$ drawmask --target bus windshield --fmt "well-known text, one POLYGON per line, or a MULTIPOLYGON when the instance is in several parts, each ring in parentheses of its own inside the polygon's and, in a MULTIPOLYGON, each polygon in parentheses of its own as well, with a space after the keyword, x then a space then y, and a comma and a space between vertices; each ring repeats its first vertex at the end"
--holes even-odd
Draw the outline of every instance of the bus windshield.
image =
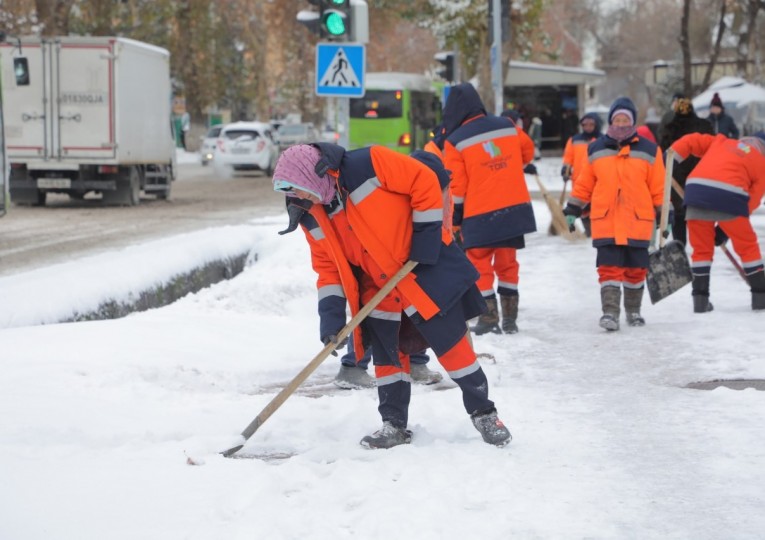
POLYGON ((363 118, 368 119, 401 118, 403 115, 402 90, 367 90, 364 97, 350 100, 350 117, 359 119, 363 118))

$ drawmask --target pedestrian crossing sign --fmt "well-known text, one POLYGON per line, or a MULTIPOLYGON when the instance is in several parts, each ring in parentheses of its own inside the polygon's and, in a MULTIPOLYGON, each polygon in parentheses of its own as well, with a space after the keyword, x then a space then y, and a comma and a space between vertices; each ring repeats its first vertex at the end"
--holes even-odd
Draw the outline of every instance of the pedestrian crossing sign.
POLYGON ((365 46, 361 44, 349 43, 318 43, 316 51, 316 94, 320 96, 345 97, 362 97, 365 92, 364 86, 365 68, 365 46))

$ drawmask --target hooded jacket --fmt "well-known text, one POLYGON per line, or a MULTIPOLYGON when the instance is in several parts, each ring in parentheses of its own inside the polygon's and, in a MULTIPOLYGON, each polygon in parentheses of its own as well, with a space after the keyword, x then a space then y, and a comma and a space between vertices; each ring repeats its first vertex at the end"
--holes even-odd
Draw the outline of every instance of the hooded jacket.
POLYGON ((755 144, 748 144, 747 138, 740 140, 729 139, 723 135, 689 134, 676 141, 672 146, 676 153, 676 160, 680 163, 691 156, 702 158, 687 177, 684 204, 689 206, 718 211, 737 216, 749 216, 759 205, 765 191, 765 157, 757 147, 765 143, 756 143, 763 140, 758 138, 755 144))
MULTIPOLYGON (((574 186, 568 210, 578 216, 586 204, 591 203, 591 221, 593 246, 618 245, 647 248, 655 226, 656 209, 662 205, 663 199, 665 170, 661 151, 655 143, 636 135, 621 144, 606 134, 590 144, 588 148, 588 161, 574 186)), ((627 98, 619 98, 612 104, 609 119, 617 109, 628 109, 636 119, 637 112, 633 102, 627 98)))
MULTIPOLYGON (((320 161, 336 179, 339 199, 328 205, 314 205, 299 219, 311 248, 312 264, 318 275, 317 286, 319 294, 320 334, 322 338, 337 333, 345 324, 346 300, 354 316, 360 308, 359 272, 366 274, 379 288, 409 259, 420 262, 413 272, 402 280, 393 292, 403 297, 402 308, 415 323, 427 321, 461 301, 471 293, 480 300, 475 283, 479 275, 443 227, 442 191, 438 179, 446 173, 437 173, 424 163, 381 146, 376 146, 348 151, 334 144, 318 143, 323 155, 320 161)), ((486 307, 476 302, 468 306, 465 316, 474 317, 486 307)), ((363 355, 360 330, 353 335, 357 359, 363 355)), ((463 336, 444 336, 448 348, 463 336)), ((439 164, 435 161, 431 164, 438 170, 439 164)))
POLYGON ((488 115, 474 87, 466 82, 452 87, 443 112, 443 123, 446 137, 443 154, 445 167, 452 172, 452 194, 454 198, 454 225, 461 227, 464 248, 483 247, 519 247, 518 242, 524 234, 536 231, 534 215, 523 171, 524 165, 531 162, 534 156, 534 144, 526 134, 505 118, 488 115))
POLYGON ((602 125, 602 121, 600 117, 597 113, 587 113, 581 118, 580 122, 586 119, 592 119, 595 123, 595 129, 593 133, 587 133, 581 132, 569 138, 565 145, 563 157, 563 165, 568 165, 571 169, 571 175, 572 185, 575 183, 587 160, 587 148, 591 142, 601 136, 602 125))

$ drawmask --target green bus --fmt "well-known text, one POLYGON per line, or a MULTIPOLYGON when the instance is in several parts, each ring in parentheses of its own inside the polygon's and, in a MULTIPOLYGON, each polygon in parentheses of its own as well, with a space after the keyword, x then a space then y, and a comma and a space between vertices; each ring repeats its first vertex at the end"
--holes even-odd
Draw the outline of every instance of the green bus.
POLYGON ((351 149, 375 145, 382 145, 406 154, 423 147, 428 141, 430 131, 440 122, 441 114, 440 91, 428 77, 418 74, 394 72, 374 72, 365 74, 365 97, 350 99, 349 145, 351 149))

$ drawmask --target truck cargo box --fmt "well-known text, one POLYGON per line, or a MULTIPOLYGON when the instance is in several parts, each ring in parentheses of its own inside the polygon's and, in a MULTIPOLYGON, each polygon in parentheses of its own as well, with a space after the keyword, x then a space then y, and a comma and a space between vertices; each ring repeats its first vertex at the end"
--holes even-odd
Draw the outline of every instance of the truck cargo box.
POLYGON ((63 192, 79 198, 89 191, 101 192, 108 203, 137 204, 140 189, 167 199, 174 176, 175 148, 171 123, 171 90, 168 50, 130 39, 111 37, 60 37, 56 38, 23 38, 20 42, 0 45, 8 159, 11 163, 10 191, 13 202, 44 203, 44 194, 50 191, 63 192), (20 86, 13 74, 11 57, 27 57, 30 84, 20 86))

